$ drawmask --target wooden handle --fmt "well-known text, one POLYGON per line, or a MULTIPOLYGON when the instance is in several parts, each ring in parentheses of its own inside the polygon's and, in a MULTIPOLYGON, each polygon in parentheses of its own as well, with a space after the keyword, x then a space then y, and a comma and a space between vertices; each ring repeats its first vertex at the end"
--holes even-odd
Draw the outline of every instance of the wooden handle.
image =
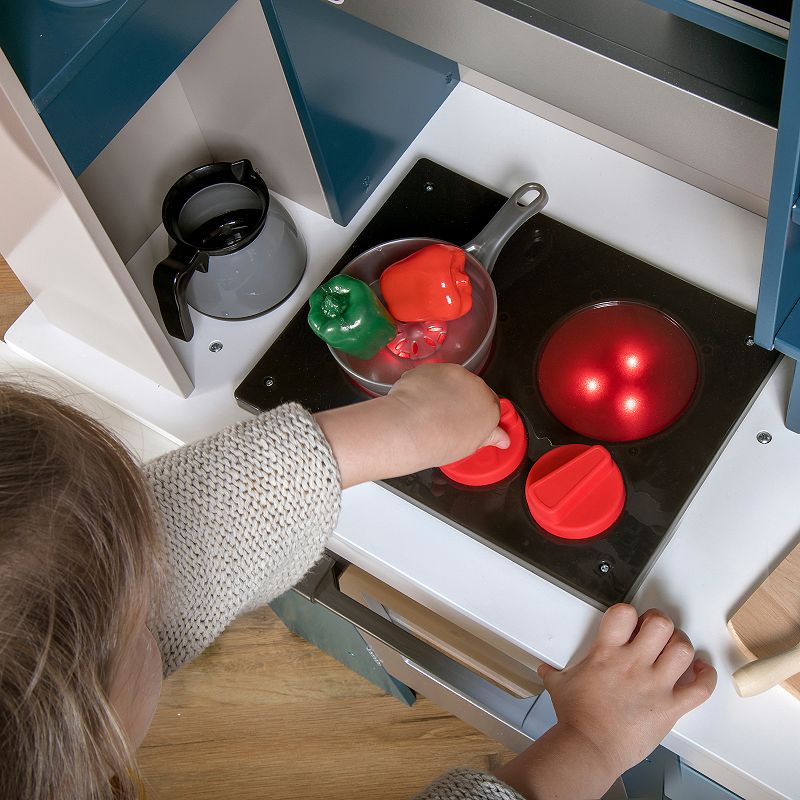
POLYGON ((788 651, 778 655, 748 663, 733 674, 733 679, 736 689, 740 696, 747 697, 758 694, 781 683, 796 674, 800 672, 800 643, 797 646, 788 651))

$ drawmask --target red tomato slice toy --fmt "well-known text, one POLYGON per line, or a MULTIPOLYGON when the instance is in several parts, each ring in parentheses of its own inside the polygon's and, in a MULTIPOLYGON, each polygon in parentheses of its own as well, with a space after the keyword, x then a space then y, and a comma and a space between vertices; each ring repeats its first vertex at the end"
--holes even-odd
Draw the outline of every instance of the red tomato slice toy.
POLYGON ((460 247, 444 244, 432 244, 393 264, 384 270, 380 279, 380 286, 383 299, 391 314, 398 320, 406 322, 417 322, 431 320, 447 321, 456 319, 466 314, 472 308, 472 289, 471 282, 465 271, 465 253, 460 247))

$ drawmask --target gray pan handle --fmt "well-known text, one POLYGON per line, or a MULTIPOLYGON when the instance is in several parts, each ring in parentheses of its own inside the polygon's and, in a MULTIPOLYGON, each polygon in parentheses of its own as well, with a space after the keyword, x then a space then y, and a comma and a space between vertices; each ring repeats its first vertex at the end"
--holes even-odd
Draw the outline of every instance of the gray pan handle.
POLYGON ((478 235, 462 248, 473 256, 483 265, 487 272, 491 274, 499 254, 512 234, 524 223, 542 210, 548 201, 548 195, 544 187, 537 183, 527 183, 518 188, 478 235), (537 191, 540 195, 527 205, 520 202, 529 191, 537 191))

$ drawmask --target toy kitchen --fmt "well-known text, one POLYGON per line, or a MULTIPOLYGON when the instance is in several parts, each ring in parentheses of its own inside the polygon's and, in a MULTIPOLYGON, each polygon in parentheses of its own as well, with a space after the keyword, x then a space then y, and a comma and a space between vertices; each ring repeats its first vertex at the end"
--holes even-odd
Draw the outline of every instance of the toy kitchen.
POLYGON ((562 668, 580 651, 604 609, 619 601, 668 610, 720 674, 710 701, 683 718, 651 758, 624 776, 614 796, 630 798, 800 800, 795 744, 800 738, 800 687, 787 669, 756 697, 740 697, 730 675, 747 662, 791 649, 800 639, 800 591, 788 571, 800 556, 797 465, 800 461, 800 377, 791 377, 800 351, 800 33, 790 34, 791 2, 698 0, 210 0, 206 2, 141 0, 10 0, 0 12, 0 141, 5 169, 0 250, 35 301, 5 336, 12 350, 74 379, 180 445, 285 402, 298 401, 314 412, 385 393, 403 372, 427 361, 456 361, 479 373, 500 398, 509 450, 486 448, 464 462, 347 490, 328 555, 298 587, 298 595, 354 623, 390 675, 518 751, 553 723, 553 709, 534 672, 541 660, 562 668), (457 251, 471 281, 471 305, 451 316, 397 314, 376 349, 351 355, 309 327, 309 297, 347 274, 388 293, 382 274, 425 247, 457 251))

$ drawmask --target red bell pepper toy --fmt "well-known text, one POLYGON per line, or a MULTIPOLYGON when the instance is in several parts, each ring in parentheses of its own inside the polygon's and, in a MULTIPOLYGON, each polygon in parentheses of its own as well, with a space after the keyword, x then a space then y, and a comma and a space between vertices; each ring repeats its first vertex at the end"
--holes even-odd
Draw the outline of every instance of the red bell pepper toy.
POLYGON ((380 286, 383 299, 391 314, 398 320, 406 322, 417 322, 431 320, 447 321, 456 319, 466 314, 472 308, 472 284, 465 271, 465 252, 459 247, 438 243, 427 246, 386 268, 380 277, 380 286))

